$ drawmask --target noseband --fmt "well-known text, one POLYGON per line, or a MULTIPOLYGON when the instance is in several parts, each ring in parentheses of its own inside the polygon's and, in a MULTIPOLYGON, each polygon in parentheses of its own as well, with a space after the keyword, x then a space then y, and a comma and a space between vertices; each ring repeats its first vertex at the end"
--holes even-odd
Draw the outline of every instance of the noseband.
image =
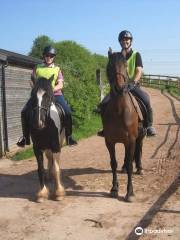
POLYGON ((52 103, 46 107, 42 106, 37 106, 32 109, 35 110, 39 110, 37 111, 44 110, 46 113, 46 117, 49 117, 50 113, 50 108, 52 104, 52 103))

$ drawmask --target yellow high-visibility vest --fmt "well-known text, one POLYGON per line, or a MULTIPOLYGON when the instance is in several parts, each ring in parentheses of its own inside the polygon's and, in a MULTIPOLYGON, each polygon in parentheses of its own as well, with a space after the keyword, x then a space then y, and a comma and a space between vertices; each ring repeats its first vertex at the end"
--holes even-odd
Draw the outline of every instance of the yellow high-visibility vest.
POLYGON ((129 59, 128 58, 127 63, 128 67, 127 65, 127 70, 130 81, 133 81, 134 80, 136 65, 135 67, 136 61, 136 54, 137 52, 133 50, 133 52, 129 59))
POLYGON ((54 76, 54 78, 52 82, 52 88, 54 88, 55 87, 58 76, 60 69, 58 66, 48 67, 42 64, 38 64, 35 71, 36 77, 37 78, 43 77, 47 79, 48 80, 53 74, 54 76))

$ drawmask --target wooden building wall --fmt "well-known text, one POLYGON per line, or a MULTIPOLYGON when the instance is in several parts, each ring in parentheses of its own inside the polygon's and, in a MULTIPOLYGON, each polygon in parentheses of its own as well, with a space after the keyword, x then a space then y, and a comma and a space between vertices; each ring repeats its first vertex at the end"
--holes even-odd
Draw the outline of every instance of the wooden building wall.
POLYGON ((9 150, 11 150, 13 146, 14 145, 15 145, 18 139, 22 134, 21 125, 21 111, 24 105, 28 99, 30 95, 30 87, 29 82, 31 75, 32 69, 30 69, 22 68, 18 66, 9 66, 5 68, 5 76, 6 98, 6 102, 7 120, 8 138, 8 142, 9 150))
POLYGON ((21 121, 21 111, 23 107, 27 101, 30 95, 31 90, 29 82, 31 78, 31 74, 34 66, 38 63, 42 62, 42 60, 31 57, 8 51, 0 49, 0 158, 8 152, 18 148, 17 147, 16 144, 20 136, 22 136, 21 121))

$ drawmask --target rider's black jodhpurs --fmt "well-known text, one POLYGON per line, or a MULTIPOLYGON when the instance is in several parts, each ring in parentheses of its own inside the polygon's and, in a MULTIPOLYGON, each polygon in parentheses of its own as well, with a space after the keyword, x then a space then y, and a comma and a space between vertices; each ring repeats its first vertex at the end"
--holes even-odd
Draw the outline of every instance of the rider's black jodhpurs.
POLYGON ((146 108, 147 112, 146 127, 151 127, 153 123, 153 115, 152 108, 150 103, 150 99, 149 95, 138 86, 136 86, 130 91, 134 97, 138 98, 137 100, 137 102, 139 98, 142 101, 146 108))

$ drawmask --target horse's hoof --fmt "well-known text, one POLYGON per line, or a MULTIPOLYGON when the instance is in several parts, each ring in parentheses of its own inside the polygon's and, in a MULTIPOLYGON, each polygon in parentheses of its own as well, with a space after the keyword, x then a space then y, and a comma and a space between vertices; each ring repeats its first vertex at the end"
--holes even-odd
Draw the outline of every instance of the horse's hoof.
POLYGON ((44 202, 45 198, 41 197, 37 197, 36 201, 37 203, 41 203, 44 202))
POLYGON ((41 203, 46 199, 48 199, 49 192, 47 188, 46 187, 45 185, 37 194, 36 197, 37 197, 36 201, 39 203, 41 203))
POLYGON ((122 170, 121 168, 120 173, 124 173, 123 174, 127 173, 127 172, 126 168, 122 167, 122 170))
POLYGON ((65 196, 55 196, 54 199, 56 201, 62 201, 64 197, 65 196))
POLYGON ((64 190, 57 190, 54 195, 54 200, 57 201, 61 201, 66 194, 64 190))
POLYGON ((138 170, 134 173, 138 175, 143 175, 144 173, 143 169, 136 169, 138 170))
POLYGON ((128 196, 127 194, 125 197, 125 202, 134 202, 135 198, 134 195, 128 196))
POLYGON ((118 198, 118 191, 112 190, 111 189, 110 196, 113 198, 118 198))

